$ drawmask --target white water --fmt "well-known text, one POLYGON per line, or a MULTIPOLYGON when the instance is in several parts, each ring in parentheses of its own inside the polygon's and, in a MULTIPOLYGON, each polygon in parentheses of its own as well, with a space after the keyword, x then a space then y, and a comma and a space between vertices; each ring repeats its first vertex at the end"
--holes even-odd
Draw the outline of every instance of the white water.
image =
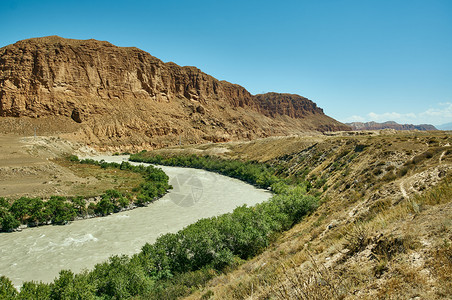
MULTIPOLYGON (((271 196, 269 192, 255 188, 238 180, 210 172, 188 168, 170 167, 161 167, 170 178, 170 182, 175 188, 163 197, 149 206, 115 214, 105 217, 76 221, 64 226, 45 226, 26 229, 22 232, 0 233, 0 274, 9 277, 18 288, 25 281, 35 281, 52 282, 61 269, 70 269, 76 272, 86 269, 92 269, 95 264, 105 261, 109 256, 124 254, 129 255, 139 252, 146 242, 154 242, 159 235, 170 232, 176 232, 186 226, 202 218, 215 216, 232 211, 235 207, 245 204, 250 206, 265 201, 271 196)), ((103 156, 96 158, 108 161, 121 161, 127 158, 119 156, 103 156)))

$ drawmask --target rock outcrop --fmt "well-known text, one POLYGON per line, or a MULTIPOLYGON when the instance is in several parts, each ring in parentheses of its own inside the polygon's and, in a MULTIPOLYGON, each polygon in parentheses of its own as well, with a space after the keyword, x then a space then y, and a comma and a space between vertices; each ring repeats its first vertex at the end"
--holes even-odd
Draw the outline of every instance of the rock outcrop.
POLYGON ((71 138, 99 146, 122 147, 129 144, 138 147, 157 147, 182 142, 197 143, 204 141, 225 141, 279 135, 296 134, 308 131, 323 131, 348 130, 347 126, 328 117, 312 101, 297 95, 271 93, 253 96, 243 87, 213 78, 194 67, 182 67, 170 62, 166 63, 137 48, 119 47, 103 41, 66 39, 54 36, 19 41, 0 49, 0 125, 14 123, 15 118, 29 117, 30 126, 39 127, 42 133, 55 130, 71 138), (49 124, 49 117, 54 124, 49 124))
POLYGON ((412 124, 400 124, 393 121, 388 121, 383 123, 379 123, 371 121, 364 123, 360 122, 346 123, 348 125, 354 130, 380 130, 384 129, 405 130, 418 130, 423 131, 438 130, 433 125, 427 124, 414 125, 412 124))

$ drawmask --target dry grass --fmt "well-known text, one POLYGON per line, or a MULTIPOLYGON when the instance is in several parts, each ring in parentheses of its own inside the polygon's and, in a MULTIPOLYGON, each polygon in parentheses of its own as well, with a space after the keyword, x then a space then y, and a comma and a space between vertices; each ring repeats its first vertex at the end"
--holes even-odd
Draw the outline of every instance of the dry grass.
POLYGON ((71 182, 69 191, 67 192, 68 196, 76 196, 93 197, 98 195, 109 189, 114 189, 125 192, 130 191, 144 181, 144 180, 141 174, 135 173, 127 170, 109 169, 103 169, 98 166, 86 164, 81 164, 77 162, 72 162, 66 159, 56 159, 53 161, 63 167, 67 168, 77 176, 86 180, 83 182, 71 182))
POLYGON ((379 214, 370 222, 354 224, 343 228, 344 236, 338 242, 344 245, 342 258, 337 261, 334 268, 327 268, 318 262, 311 256, 308 263, 295 264, 288 268, 283 265, 284 275, 274 289, 274 295, 281 299, 331 299, 358 298, 379 299, 408 299, 416 297, 423 299, 438 299, 452 297, 452 247, 449 239, 452 237, 450 215, 452 195, 452 188, 448 178, 443 183, 413 201, 408 201, 379 214), (422 211, 412 207, 415 200, 422 211), (439 211, 443 211, 442 215, 431 216, 439 211), (424 232, 427 223, 432 227, 424 232), (423 244, 418 241, 421 239, 428 239, 423 244), (430 243, 439 243, 431 248, 430 243), (437 222, 432 222, 432 218, 437 222))
MULTIPOLYGON (((450 219, 452 212, 452 179, 450 171, 442 175, 440 183, 433 181, 417 192, 410 191, 409 198, 403 197, 399 186, 401 180, 411 179, 404 184, 406 190, 414 183, 413 175, 435 169, 439 165, 446 166, 452 164, 451 155, 445 145, 452 142, 449 134, 416 134, 408 133, 393 136, 329 138, 309 150, 302 148, 283 157, 276 157, 272 160, 294 174, 301 174, 308 168, 307 178, 320 178, 327 175, 327 188, 323 195, 323 204, 314 214, 284 234, 265 252, 234 270, 213 280, 203 292, 192 294, 191 299, 198 299, 204 295, 204 299, 381 299, 446 299, 452 297, 451 284, 451 255, 452 225, 450 219), (411 161, 415 157, 414 161, 403 175, 399 171, 407 161, 411 161)), ((231 145, 228 155, 235 155, 236 147, 231 145)))
POLYGON ((288 266, 282 265, 283 273, 276 284, 272 288, 273 294, 279 299, 292 299, 305 300, 310 299, 314 300, 333 299, 344 299, 347 294, 349 289, 347 281, 340 280, 340 277, 333 270, 326 268, 323 264, 318 264, 311 255, 310 259, 303 269, 297 267, 297 265, 293 262, 288 266))
POLYGON ((430 269, 432 273, 441 283, 438 287, 437 292, 438 296, 446 298, 452 296, 452 244, 450 240, 444 239, 442 244, 439 245, 430 252, 431 259, 428 262, 430 269))

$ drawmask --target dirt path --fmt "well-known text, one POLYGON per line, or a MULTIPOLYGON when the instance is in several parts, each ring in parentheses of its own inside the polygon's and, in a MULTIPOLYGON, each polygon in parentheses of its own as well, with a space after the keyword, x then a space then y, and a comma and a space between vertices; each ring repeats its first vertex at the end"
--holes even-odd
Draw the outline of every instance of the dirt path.
POLYGON ((406 180, 402 180, 399 185, 400 189, 401 192, 404 198, 409 199, 409 197, 404 187, 405 181, 406 180))
POLYGON ((440 156, 439 159, 439 164, 443 163, 442 162, 442 159, 446 153, 448 151, 443 151, 440 156))

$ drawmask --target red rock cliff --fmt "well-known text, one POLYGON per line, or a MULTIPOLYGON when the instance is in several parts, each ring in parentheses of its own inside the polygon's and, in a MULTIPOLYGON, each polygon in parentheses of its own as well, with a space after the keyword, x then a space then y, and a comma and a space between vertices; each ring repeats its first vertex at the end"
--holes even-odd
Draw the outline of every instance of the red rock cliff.
POLYGON ((0 49, 0 117, 58 118, 59 122, 69 122, 60 126, 62 132, 74 132, 74 137, 101 145, 112 145, 116 143, 174 144, 174 135, 188 134, 192 142, 228 140, 275 135, 291 134, 308 130, 345 130, 346 126, 326 116, 312 101, 297 95, 271 93, 253 96, 243 87, 213 78, 194 67, 181 67, 173 63, 165 63, 138 48, 118 47, 104 41, 66 39, 55 36, 20 41, 0 49), (167 137, 171 142, 165 142, 163 136, 167 137), (290 122, 283 115, 295 120, 290 122))

